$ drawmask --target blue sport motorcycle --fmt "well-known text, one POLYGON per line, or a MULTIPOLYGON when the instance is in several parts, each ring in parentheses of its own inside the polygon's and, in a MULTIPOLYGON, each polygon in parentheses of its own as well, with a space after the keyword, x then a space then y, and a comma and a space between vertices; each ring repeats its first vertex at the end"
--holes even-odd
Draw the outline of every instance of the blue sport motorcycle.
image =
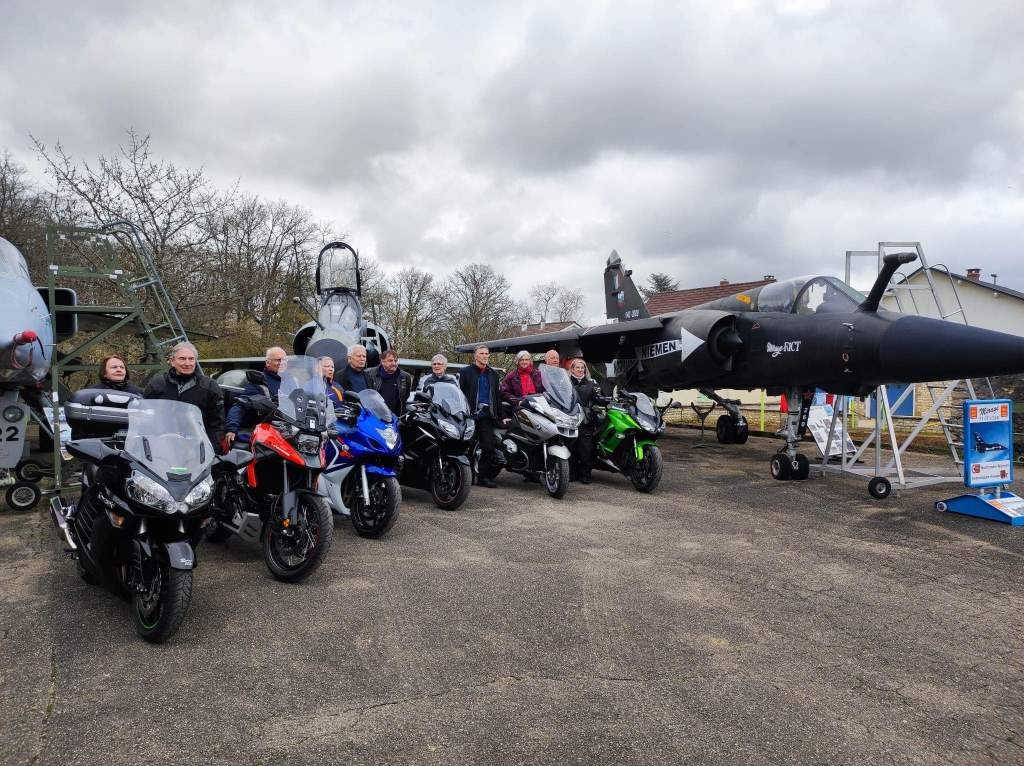
POLYGON ((401 491, 397 476, 400 471, 402 446, 398 428, 398 421, 377 391, 365 390, 358 393, 346 391, 341 405, 335 408, 337 437, 327 440, 324 447, 326 467, 320 477, 318 488, 336 515, 348 516, 357 534, 367 538, 380 538, 390 530, 398 519, 401 500, 401 491))

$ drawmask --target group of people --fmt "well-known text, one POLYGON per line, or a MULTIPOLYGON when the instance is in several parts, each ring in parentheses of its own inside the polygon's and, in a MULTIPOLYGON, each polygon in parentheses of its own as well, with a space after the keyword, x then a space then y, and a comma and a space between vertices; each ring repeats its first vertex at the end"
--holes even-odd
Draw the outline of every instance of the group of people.
MULTIPOLYGON (((526 396, 543 393, 543 378, 528 351, 519 351, 515 366, 503 377, 489 365, 490 351, 485 344, 474 349, 474 363, 461 370, 458 379, 446 372, 448 361, 441 353, 431 359, 431 372, 420 379, 417 390, 426 391, 439 382, 458 383, 468 401, 475 420, 481 451, 479 484, 492 488, 497 486, 490 477, 497 460, 497 438, 494 429, 504 421, 504 407, 514 407, 526 396)), ((152 376, 144 390, 132 384, 125 359, 117 355, 110 355, 101 360, 98 387, 122 391, 149 399, 169 399, 193 404, 200 409, 209 440, 220 450, 229 449, 243 427, 244 409, 236 402, 225 415, 223 393, 216 381, 198 371, 198 353, 194 344, 183 342, 174 346, 168 358, 169 370, 152 376)), ((379 367, 367 368, 367 349, 360 344, 348 348, 346 366, 336 374, 334 360, 327 355, 318 359, 328 398, 339 405, 345 391, 359 392, 368 389, 377 391, 394 414, 400 417, 413 393, 413 376, 399 368, 399 355, 392 347, 382 353, 379 367)), ((589 375, 583 358, 574 358, 569 364, 568 371, 585 416, 575 445, 577 477, 582 483, 590 483, 595 419, 592 409, 599 395, 597 383, 589 375)), ((267 349, 261 374, 247 381, 242 395, 263 394, 275 399, 280 389, 288 353, 276 346, 267 349)), ((562 366, 558 352, 552 349, 545 354, 544 363, 556 367, 562 366)))
MULTIPOLYGON (((544 393, 542 374, 526 350, 517 353, 515 366, 502 379, 489 364, 490 351, 486 345, 479 345, 474 352, 474 363, 460 372, 459 383, 474 413, 481 452, 478 482, 483 486, 492 488, 497 485, 490 478, 497 455, 497 439, 494 428, 504 420, 501 404, 515 406, 527 395, 544 393)), ((573 358, 568 367, 570 378, 585 416, 574 445, 574 458, 578 481, 588 485, 591 479, 593 444, 596 419, 592 409, 599 395, 597 382, 589 376, 585 361, 581 358, 573 358)), ((553 349, 545 353, 544 364, 560 368, 561 362, 558 352, 553 349)))

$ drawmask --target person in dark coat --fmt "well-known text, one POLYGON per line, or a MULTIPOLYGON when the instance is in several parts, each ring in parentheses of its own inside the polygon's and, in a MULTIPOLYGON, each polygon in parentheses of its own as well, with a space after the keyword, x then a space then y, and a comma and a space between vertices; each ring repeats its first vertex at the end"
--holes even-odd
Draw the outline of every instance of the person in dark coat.
POLYGON ((493 489, 496 485, 491 476, 492 467, 499 462, 496 451, 497 439, 494 428, 500 417, 499 406, 499 392, 500 380, 497 372, 489 366, 489 350, 487 346, 481 345, 474 350, 474 364, 462 369, 459 376, 459 384, 469 403, 470 409, 474 414, 477 435, 481 450, 481 456, 478 467, 478 484, 493 489))
POLYGON ((398 368, 399 355, 393 348, 389 348, 383 353, 380 366, 367 371, 366 376, 369 387, 379 392, 391 411, 397 416, 401 416, 404 410, 405 404, 412 390, 412 375, 398 368))
POLYGON ((516 367, 507 374, 500 384, 501 398, 510 405, 515 406, 527 395, 543 393, 543 385, 540 371, 533 363, 529 352, 524 350, 517 353, 516 358, 516 367))
POLYGON ((427 374, 420 378, 417 386, 417 390, 429 393, 430 388, 435 384, 440 382, 457 383, 455 376, 446 373, 448 361, 444 355, 440 354, 436 354, 431 361, 431 373, 427 374))
MULTIPOLYGON (((261 373, 262 377, 261 381, 248 380, 240 396, 248 396, 265 395, 276 403, 282 380, 282 373, 286 364, 287 355, 284 349, 279 347, 270 347, 265 354, 265 366, 261 373)), ((232 405, 227 417, 225 440, 229 448, 242 426, 245 419, 245 409, 239 401, 232 405)))
POLYGON ((95 388, 116 390, 137 396, 141 398, 144 392, 141 388, 130 383, 130 375, 124 359, 117 355, 108 355, 101 362, 99 368, 99 383, 95 388))
POLYGON ((155 374, 149 381, 143 394, 146 399, 164 399, 191 403, 200 409, 207 434, 215 450, 219 453, 223 450, 222 440, 225 428, 223 394, 217 383, 197 370, 198 353, 194 345, 188 342, 181 342, 174 346, 168 359, 170 368, 167 372, 155 374))
POLYGON ((347 355, 348 365, 335 375, 335 382, 345 391, 350 391, 357 393, 369 387, 366 368, 367 356, 365 345, 355 344, 348 348, 347 355))
POLYGON ((570 378, 584 415, 584 420, 578 430, 578 435, 573 447, 573 456, 578 480, 584 484, 590 484, 591 478, 595 428, 597 420, 592 407, 604 400, 600 395, 598 383, 588 376, 587 366, 582 358, 572 359, 570 367, 570 378))

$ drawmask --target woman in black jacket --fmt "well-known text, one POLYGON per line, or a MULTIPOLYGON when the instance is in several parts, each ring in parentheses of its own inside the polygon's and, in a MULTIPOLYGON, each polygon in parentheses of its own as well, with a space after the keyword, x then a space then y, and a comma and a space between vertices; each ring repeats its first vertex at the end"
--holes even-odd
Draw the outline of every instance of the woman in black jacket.
POLYGON ((587 366, 582 358, 575 358, 570 365, 570 378, 584 414, 584 420, 578 431, 578 436, 573 446, 573 456, 578 480, 584 484, 589 484, 591 480, 592 463, 596 419, 592 407, 600 399, 600 395, 597 382, 588 376, 587 366))
POLYGON ((99 368, 99 383, 95 388, 116 390, 142 397, 144 393, 142 389, 130 383, 129 379, 130 375, 125 362, 123 358, 117 355, 108 355, 101 362, 99 368))

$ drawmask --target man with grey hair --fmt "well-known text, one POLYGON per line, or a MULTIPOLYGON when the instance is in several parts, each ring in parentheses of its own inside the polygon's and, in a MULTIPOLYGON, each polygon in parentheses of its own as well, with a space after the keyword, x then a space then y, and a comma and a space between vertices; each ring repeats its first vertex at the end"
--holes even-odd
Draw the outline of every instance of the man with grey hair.
POLYGON ((427 391, 436 383, 443 382, 456 383, 456 377, 446 373, 448 361, 446 357, 440 353, 433 356, 431 360, 431 373, 421 377, 418 384, 418 390, 423 391, 427 391))
POLYGON ((360 344, 354 344, 347 349, 347 366, 335 375, 335 381, 345 391, 350 391, 357 393, 369 387, 369 382, 366 375, 367 352, 366 347, 360 344))
MULTIPOLYGON (((247 382, 240 396, 266 395, 276 402, 281 385, 283 373, 287 363, 287 354, 283 348, 275 346, 267 349, 265 353, 265 368, 259 373, 251 370, 247 376, 247 382)), ((236 402, 231 408, 228 414, 226 427, 227 431, 225 437, 227 446, 231 445, 240 429, 245 415, 245 410, 241 403, 236 402)))
POLYGON ((197 406, 201 412, 207 435, 216 451, 222 451, 222 440, 224 433, 224 407, 223 394, 217 383, 198 370, 198 351, 190 342, 184 341, 173 346, 168 358, 170 369, 163 373, 157 373, 149 381, 144 392, 145 399, 163 399, 186 402, 197 406))

